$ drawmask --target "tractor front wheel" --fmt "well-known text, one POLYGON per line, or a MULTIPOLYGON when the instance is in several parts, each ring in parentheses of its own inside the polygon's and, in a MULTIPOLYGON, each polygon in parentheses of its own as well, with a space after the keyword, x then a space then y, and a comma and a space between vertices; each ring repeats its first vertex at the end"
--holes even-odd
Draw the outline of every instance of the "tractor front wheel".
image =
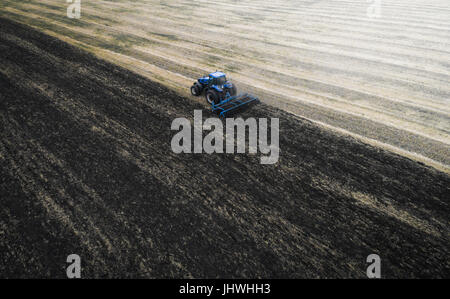
POLYGON ((210 89, 210 90, 207 91, 205 96, 208 103, 208 104, 212 105, 213 103, 215 104, 219 103, 219 96, 216 91, 210 89))
POLYGON ((191 87, 190 91, 191 89, 191 94, 194 96, 199 96, 201 93, 201 88, 198 83, 193 83, 195 84, 191 87))

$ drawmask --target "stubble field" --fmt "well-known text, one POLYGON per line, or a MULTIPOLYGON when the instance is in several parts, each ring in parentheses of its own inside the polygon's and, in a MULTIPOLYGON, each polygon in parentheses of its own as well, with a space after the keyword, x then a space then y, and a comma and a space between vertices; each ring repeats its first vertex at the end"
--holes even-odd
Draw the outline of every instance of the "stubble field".
POLYGON ((66 15, 67 2, 57 0, 5 1, 0 4, 0 15, 32 26, 92 52, 101 57, 134 71, 186 95, 195 78, 217 69, 227 72, 241 90, 255 93, 265 102, 313 121, 330 129, 352 135, 366 142, 423 162, 448 173, 450 162, 450 104, 450 4, 447 0, 419 1, 394 0, 381 2, 380 18, 367 17, 368 1, 337 1, 187 1, 183 0, 165 1, 142 0, 134 1, 82 1, 82 19, 69 19, 66 15))

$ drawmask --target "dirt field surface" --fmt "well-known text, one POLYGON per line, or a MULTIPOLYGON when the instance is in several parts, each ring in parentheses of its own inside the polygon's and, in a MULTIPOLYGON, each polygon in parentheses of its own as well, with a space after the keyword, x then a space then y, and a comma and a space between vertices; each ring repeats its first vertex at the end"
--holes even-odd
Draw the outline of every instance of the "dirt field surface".
POLYGON ((82 257, 82 277, 156 277, 235 278, 366 277, 366 257, 374 252, 382 257, 382 277, 450 277, 449 214, 450 176, 412 160, 363 143, 351 137, 339 135, 273 107, 261 104, 243 113, 243 117, 278 117, 280 121, 280 161, 274 165, 260 165, 258 155, 240 154, 173 154, 170 145, 174 132, 169 129, 175 117, 193 118, 193 109, 204 109, 203 117, 211 117, 205 107, 137 74, 99 59, 79 49, 19 24, 0 18, 0 277, 65 277, 66 257, 74 252, 82 257))
POLYGON ((450 172, 450 0, 381 0, 379 18, 369 14, 371 3, 365 0, 310 0, 306 1, 280 0, 201 1, 181 0, 146 0, 82 1, 81 19, 70 19, 65 15, 69 4, 61 0, 32 0, 28 1, 2 0, 0 4, 0 15, 32 26, 40 30, 82 47, 104 58, 187 95, 189 87, 196 78, 217 69, 226 71, 241 90, 255 93, 265 102, 335 130, 349 134, 362 140, 450 172))

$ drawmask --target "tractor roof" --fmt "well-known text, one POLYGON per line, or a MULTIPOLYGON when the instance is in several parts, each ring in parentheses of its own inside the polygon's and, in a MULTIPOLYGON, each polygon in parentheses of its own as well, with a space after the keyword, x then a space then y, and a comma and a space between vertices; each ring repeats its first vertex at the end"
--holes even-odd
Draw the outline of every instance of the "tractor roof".
POLYGON ((210 74, 211 77, 216 78, 222 77, 225 76, 225 73, 217 71, 215 72, 210 74))

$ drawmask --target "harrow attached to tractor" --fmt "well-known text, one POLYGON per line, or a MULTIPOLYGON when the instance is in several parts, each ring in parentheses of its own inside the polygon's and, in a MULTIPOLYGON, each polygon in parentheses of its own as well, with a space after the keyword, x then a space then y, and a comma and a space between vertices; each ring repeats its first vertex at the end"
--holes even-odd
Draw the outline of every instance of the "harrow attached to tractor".
POLYGON ((217 71, 202 78, 199 78, 190 89, 193 96, 200 96, 203 92, 207 101, 211 106, 211 110, 217 113, 220 117, 224 118, 244 108, 247 108, 252 103, 260 102, 258 98, 252 95, 246 93, 237 95, 237 87, 226 79, 226 75, 222 72, 217 72, 217 71))

